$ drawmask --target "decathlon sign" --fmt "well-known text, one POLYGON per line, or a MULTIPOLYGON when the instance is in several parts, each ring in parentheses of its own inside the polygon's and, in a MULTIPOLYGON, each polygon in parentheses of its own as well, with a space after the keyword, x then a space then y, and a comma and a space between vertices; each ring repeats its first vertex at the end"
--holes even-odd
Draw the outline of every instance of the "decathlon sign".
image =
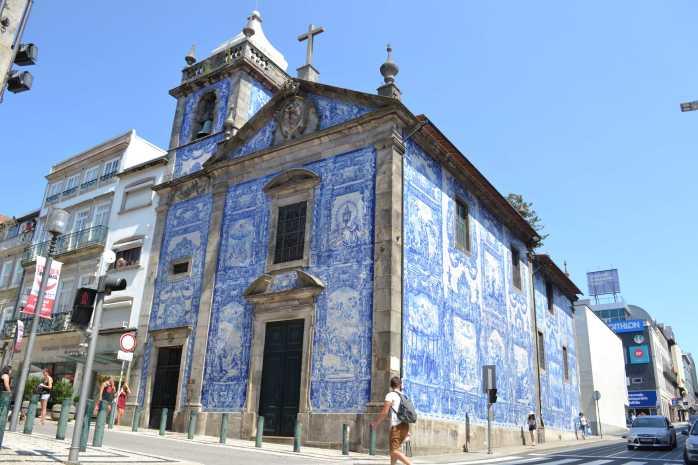
POLYGON ((616 333, 620 333, 639 332, 644 330, 644 326, 645 324, 644 320, 621 320, 617 321, 610 321, 606 323, 612 331, 616 333))

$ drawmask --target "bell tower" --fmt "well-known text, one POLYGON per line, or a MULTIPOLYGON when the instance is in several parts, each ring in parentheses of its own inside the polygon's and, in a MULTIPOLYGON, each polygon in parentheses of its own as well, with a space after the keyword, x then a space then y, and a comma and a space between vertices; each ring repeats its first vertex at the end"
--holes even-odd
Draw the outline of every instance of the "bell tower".
POLYGON ((215 151, 217 144, 233 135, 264 105, 289 77, 286 72, 288 64, 283 56, 269 41, 263 31, 261 14, 254 10, 247 19, 247 23, 237 35, 215 48, 209 56, 200 61, 196 59, 194 45, 185 56, 186 65, 182 71, 181 83, 169 93, 178 100, 170 141, 170 179, 187 175, 200 170, 204 163, 215 151))

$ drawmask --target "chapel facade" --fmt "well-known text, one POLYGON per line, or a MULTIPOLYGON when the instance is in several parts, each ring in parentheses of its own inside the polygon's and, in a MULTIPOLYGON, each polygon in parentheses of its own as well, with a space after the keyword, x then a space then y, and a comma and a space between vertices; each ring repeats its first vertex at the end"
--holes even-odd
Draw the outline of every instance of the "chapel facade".
MULTIPOLYGON (((497 445, 520 442, 520 429, 529 411, 541 412, 550 438, 570 436, 579 401, 571 302, 577 298, 568 278, 551 267, 537 267, 532 251, 538 239, 535 231, 429 119, 403 106, 395 79, 399 69, 390 56, 380 69, 384 81, 375 95, 319 83, 311 52, 297 79, 288 75, 286 61, 263 34, 261 14, 253 12, 242 32, 201 61, 188 54, 181 84, 169 92, 177 101, 169 152, 169 179, 154 187, 159 199, 150 277, 144 298, 153 302, 138 324, 142 339, 132 371, 129 417, 140 407, 142 423, 157 426, 164 408, 168 410, 168 427, 183 431, 192 411, 197 413, 197 432, 217 435, 223 412, 228 414, 230 436, 247 439, 254 436, 261 415, 265 436, 292 436, 297 422, 302 426, 304 444, 330 446, 340 443, 342 424, 350 424, 352 449, 368 449, 370 421, 381 407, 392 375, 401 375, 421 417, 411 439, 416 453, 482 448, 487 400, 481 389, 481 365, 496 365, 499 399, 494 414, 497 445), (541 378, 538 332, 541 326, 554 325, 546 349, 560 367, 564 349, 566 376, 550 368, 541 378), (554 320, 536 311, 536 301, 554 297, 554 320), (540 405, 543 386, 547 397, 559 397, 551 406, 540 405)), ((387 449, 387 433, 379 432, 379 448, 387 449)), ((322 31, 311 26, 306 39, 322 31)))

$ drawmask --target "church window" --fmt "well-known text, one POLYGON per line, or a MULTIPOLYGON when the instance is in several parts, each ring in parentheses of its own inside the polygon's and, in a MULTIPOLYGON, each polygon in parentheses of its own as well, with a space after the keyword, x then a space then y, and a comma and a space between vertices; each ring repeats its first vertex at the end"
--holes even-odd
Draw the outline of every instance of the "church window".
POLYGON ((512 279, 513 284, 516 289, 521 290, 522 288, 521 268, 520 257, 519 251, 514 247, 512 245, 511 250, 512 279))
POLYGON ((546 281, 546 290, 547 308, 550 313, 554 313, 554 289, 552 284, 550 281, 546 281))
POLYGON ((189 275, 191 266, 191 258, 179 259, 172 262, 170 266, 170 275, 177 278, 182 277, 189 275))
POLYGON ((305 236, 305 228, 307 208, 307 202, 301 202, 279 207, 278 213, 275 250, 274 263, 280 263, 303 259, 305 236))
POLYGON ((568 351, 567 347, 563 346, 562 348, 563 360, 563 373, 565 383, 570 381, 569 372, 569 368, 568 351))
POLYGON ((216 103, 216 92, 210 91, 201 96, 197 105, 192 133, 191 139, 192 141, 209 135, 213 133, 213 128, 216 103))
POLYGON ((456 199, 456 207, 455 230, 456 247, 463 251, 469 252, 471 250, 470 239, 470 229, 468 207, 466 203, 460 200, 456 199))
POLYGON ((540 370, 545 370, 545 356, 544 337, 543 333, 540 331, 537 332, 538 358, 539 366, 540 370))

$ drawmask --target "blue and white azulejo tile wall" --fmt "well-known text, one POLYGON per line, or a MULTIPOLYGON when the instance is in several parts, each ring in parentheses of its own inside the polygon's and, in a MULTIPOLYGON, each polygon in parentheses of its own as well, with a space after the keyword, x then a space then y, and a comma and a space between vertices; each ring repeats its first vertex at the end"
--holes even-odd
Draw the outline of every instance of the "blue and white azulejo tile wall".
POLYGON ((495 422, 507 426, 522 425, 528 412, 534 408, 535 387, 531 322, 528 310, 529 290, 528 266, 524 246, 469 192, 414 142, 408 140, 404 163, 404 220, 403 369, 406 393, 411 396, 418 411, 429 417, 464 421, 466 412, 474 422, 486 420, 486 398, 481 392, 481 366, 494 363, 497 370, 498 403, 495 407, 495 422), (455 231, 456 197, 466 202, 469 208, 471 251, 466 253, 455 246, 455 231), (519 249, 522 262, 522 290, 515 289, 512 281, 511 244, 519 249))

